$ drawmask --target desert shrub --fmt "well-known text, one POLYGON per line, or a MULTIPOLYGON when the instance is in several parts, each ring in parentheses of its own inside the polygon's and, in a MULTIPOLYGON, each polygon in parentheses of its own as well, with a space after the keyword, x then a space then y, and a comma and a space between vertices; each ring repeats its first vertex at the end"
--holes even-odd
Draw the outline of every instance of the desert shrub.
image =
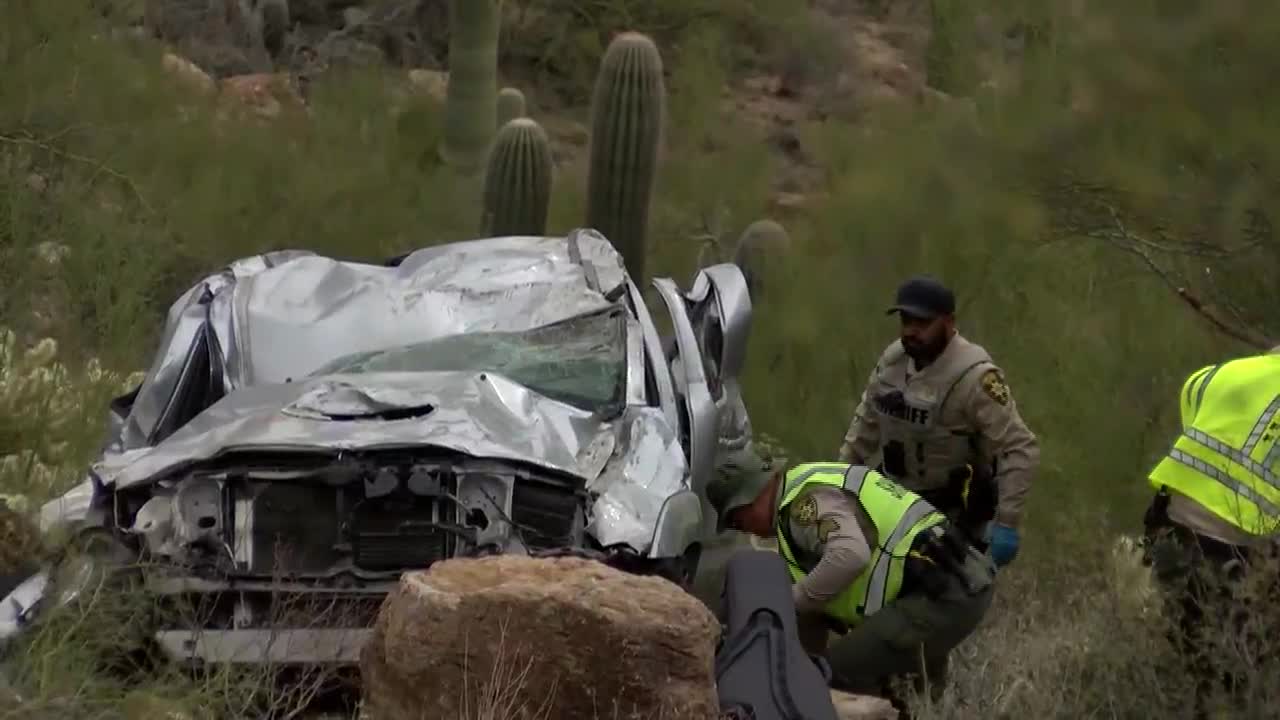
POLYGON ((588 99, 598 62, 611 38, 618 32, 631 29, 654 36, 672 67, 685 67, 685 45, 692 39, 711 31, 725 37, 724 53, 717 60, 723 68, 737 72, 771 63, 781 48, 801 46, 796 32, 813 34, 803 2, 793 0, 661 0, 652 3, 639 0, 578 0, 572 3, 555 0, 521 0, 509 14, 503 29, 501 64, 505 72, 522 74, 556 94, 564 102, 579 103, 588 99))
POLYGON ((141 380, 141 372, 127 376, 106 370, 96 358, 90 358, 78 366, 65 364, 65 358, 58 358, 58 345, 53 339, 45 338, 29 347, 20 347, 13 331, 0 327, 0 490, 27 497, 30 503, 41 502, 64 490, 82 475, 84 465, 104 439, 99 431, 110 399, 135 387, 141 380))

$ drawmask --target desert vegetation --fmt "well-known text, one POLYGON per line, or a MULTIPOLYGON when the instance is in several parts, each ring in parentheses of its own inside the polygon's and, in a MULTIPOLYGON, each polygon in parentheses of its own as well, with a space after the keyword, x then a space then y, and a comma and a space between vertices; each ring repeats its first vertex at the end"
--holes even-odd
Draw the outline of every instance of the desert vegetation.
MULTIPOLYGON (((1280 173, 1271 72, 1279 63, 1280 8, 1249 2, 866 0, 851 5, 817 0, 505 1, 463 39, 451 38, 445 1, 348 3, 348 25, 325 26, 323 3, 264 4, 251 52, 220 35, 196 38, 190 27, 214 27, 217 12, 182 16, 173 9, 224 3, 14 0, 0 10, 0 367, 1 576, 57 550, 31 536, 23 518, 76 482, 103 439, 105 406, 146 367, 169 305, 192 281, 232 259, 266 249, 301 248, 371 261, 498 228, 529 227, 553 233, 627 217, 616 236, 642 273, 687 278, 699 264, 740 259, 760 285, 744 389, 754 428, 796 461, 833 457, 867 373, 897 329, 883 312, 899 279, 918 270, 941 274, 958 291, 960 330, 992 351, 1044 450, 1018 560, 1001 574, 997 602, 982 630, 958 651, 943 700, 912 699, 918 717, 1190 717, 1195 684, 1171 651, 1159 605, 1125 538, 1138 534, 1149 491, 1144 475, 1177 431, 1177 391, 1186 375, 1207 363, 1280 345, 1280 243, 1273 228, 1280 173), (662 83, 662 142, 622 137, 591 111, 603 67, 641 95, 662 83), (431 93, 408 79, 412 69, 448 69, 450 42, 494 43, 493 63, 469 51, 465 74, 489 89, 431 93), (272 71, 296 83, 268 113, 251 112, 225 90, 229 76, 272 71), (597 160, 592 143, 603 135, 639 168, 597 160), (171 68, 166 52, 189 58, 209 73, 197 82, 171 68), (592 202, 590 177, 609 174, 620 194, 592 202), (620 60, 606 54, 615 36, 643 32, 620 60), (164 24, 165 42, 143 29, 164 24)), ((266 688, 264 678, 154 671, 139 685, 105 660, 138 610, 102 599, 48 625, 2 673, 0 717, 190 717, 246 714, 246 690, 266 688)), ((1275 598, 1265 587, 1241 590, 1253 634, 1222 633, 1215 651, 1247 679, 1235 717, 1276 717, 1275 598)), ((262 701, 291 709, 304 692, 262 701)))

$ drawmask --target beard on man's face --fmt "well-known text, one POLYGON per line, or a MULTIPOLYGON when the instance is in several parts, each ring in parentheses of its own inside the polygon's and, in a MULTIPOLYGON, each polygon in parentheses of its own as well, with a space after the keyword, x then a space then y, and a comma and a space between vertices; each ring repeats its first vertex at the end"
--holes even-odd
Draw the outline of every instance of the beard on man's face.
POLYGON ((914 361, 931 361, 937 358, 945 348, 946 342, 946 334, 938 333, 935 337, 927 339, 903 336, 901 340, 905 351, 914 361))

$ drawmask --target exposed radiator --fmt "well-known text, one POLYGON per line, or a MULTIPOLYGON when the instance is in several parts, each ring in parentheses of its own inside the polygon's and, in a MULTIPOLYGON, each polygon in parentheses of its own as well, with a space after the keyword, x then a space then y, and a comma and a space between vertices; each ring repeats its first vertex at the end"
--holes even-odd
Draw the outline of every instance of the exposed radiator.
POLYGON ((513 500, 513 520, 519 526, 524 540, 531 549, 542 549, 567 546, 573 544, 573 531, 575 516, 579 511, 579 498, 572 492, 559 488, 528 482, 515 484, 513 500))
POLYGON ((364 503, 351 514, 350 537, 354 563, 362 569, 376 570, 424 569, 437 560, 445 559, 452 554, 456 544, 454 535, 448 531, 433 526, 433 517, 444 523, 454 523, 452 503, 445 501, 438 502, 425 498, 417 498, 411 501, 399 500, 391 501, 371 500, 364 503), (437 506, 439 515, 433 514, 433 505, 437 506))

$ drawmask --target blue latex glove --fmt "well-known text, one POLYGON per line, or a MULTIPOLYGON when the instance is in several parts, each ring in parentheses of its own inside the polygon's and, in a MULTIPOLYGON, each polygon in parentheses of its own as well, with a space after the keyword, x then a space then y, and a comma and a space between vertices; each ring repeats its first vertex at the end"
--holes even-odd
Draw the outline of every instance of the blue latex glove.
POLYGON ((990 546, 991 555, 996 565, 1002 567, 1012 562, 1018 553, 1020 537, 1018 531, 1014 528, 1000 524, 996 524, 992 526, 990 546))

